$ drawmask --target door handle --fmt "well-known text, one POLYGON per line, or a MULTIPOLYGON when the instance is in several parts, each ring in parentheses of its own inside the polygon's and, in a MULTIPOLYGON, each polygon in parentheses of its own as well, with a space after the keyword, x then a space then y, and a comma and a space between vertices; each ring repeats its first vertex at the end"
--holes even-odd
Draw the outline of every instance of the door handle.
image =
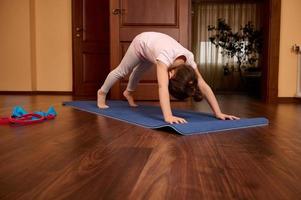
POLYGON ((121 15, 125 10, 126 9, 121 9, 117 8, 119 9, 113 9, 112 14, 115 15, 121 15))

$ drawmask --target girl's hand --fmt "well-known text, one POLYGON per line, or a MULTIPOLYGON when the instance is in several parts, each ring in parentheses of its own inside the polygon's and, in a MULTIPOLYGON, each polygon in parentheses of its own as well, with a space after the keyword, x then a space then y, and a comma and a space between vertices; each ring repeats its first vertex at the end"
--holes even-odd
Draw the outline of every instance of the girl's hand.
POLYGON ((178 117, 174 116, 169 116, 171 117, 167 117, 165 118, 165 122, 166 122, 170 124, 176 123, 177 124, 187 123, 187 121, 183 118, 178 117))
POLYGON ((228 120, 226 119, 233 120, 237 120, 241 119, 237 117, 236 116, 224 114, 222 113, 218 113, 217 115, 216 113, 216 118, 223 120, 228 120))

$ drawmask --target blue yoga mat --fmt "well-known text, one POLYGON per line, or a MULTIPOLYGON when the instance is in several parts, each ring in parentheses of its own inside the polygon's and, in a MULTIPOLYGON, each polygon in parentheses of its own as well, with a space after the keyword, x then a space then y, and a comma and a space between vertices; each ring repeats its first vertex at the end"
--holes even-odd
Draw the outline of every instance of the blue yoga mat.
POLYGON ((74 101, 70 102, 64 102, 63 105, 72 107, 80 110, 115 119, 147 128, 157 129, 158 128, 170 127, 180 134, 184 135, 188 135, 220 131, 260 126, 268 125, 268 120, 265 118, 249 118, 237 120, 220 120, 215 118, 212 114, 188 111, 180 110, 173 109, 173 114, 186 119, 189 122, 185 124, 169 124, 164 121, 160 107, 156 106, 140 105, 134 108, 133 107, 129 107, 127 101, 109 101, 107 102, 110 108, 106 109, 99 109, 97 106, 96 101, 74 101))

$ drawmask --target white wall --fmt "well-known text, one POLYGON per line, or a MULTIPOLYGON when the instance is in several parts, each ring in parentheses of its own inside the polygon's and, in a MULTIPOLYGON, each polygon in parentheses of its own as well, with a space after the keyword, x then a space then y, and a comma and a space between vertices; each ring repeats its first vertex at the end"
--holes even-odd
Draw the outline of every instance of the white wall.
POLYGON ((31 64, 30 33, 30 27, 29 4, 29 0, 0 0, 0 69, 0 90, 5 91, 26 91, 31 90, 32 86, 31 79, 31 64))
POLYGON ((37 91, 72 91, 72 50, 71 5, 71 0, 36 0, 35 8, 36 12, 36 41, 37 87, 37 91))
POLYGON ((278 97, 291 97, 295 96, 296 92, 297 80, 297 55, 291 51, 291 47, 295 44, 301 45, 301 0, 282 0, 281 13, 281 20, 280 43, 280 49, 279 68, 278 97))
POLYGON ((0 40, 0 91, 31 91, 35 90, 42 91, 72 91, 72 47, 71 24, 71 0, 0 0, 0 31, 1 35, 0 40))

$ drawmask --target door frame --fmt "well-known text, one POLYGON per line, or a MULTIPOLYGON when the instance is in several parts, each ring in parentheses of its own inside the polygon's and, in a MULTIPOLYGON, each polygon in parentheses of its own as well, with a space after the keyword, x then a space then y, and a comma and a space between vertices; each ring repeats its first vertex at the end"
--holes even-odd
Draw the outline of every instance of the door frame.
POLYGON ((274 103, 278 102, 278 89, 279 67, 279 52, 280 42, 281 8, 281 0, 266 0, 266 8, 268 12, 266 20, 264 23, 267 27, 267 30, 265 34, 265 38, 267 41, 264 47, 264 56, 265 58, 263 64, 268 67, 265 67, 263 73, 262 96, 262 100, 267 103, 274 103))
MULTIPOLYGON (((264 36, 266 41, 264 47, 264 59, 263 63, 266 67, 265 66, 263 72, 262 89, 262 101, 269 103, 274 103, 278 101, 278 85, 279 63, 280 32, 281 12, 281 0, 265 0, 265 8, 267 11, 266 19, 264 21, 264 26, 267 28, 264 36)), ((119 63, 120 48, 119 44, 115 38, 119 38, 119 27, 113 25, 119 24, 119 17, 112 17, 112 14, 110 14, 110 30, 111 34, 110 43, 110 62, 111 64, 110 69, 113 70, 119 63)), ((119 95, 120 85, 115 83, 111 91, 111 99, 118 99, 119 95)), ((110 12, 112 12, 114 8, 119 8, 118 1, 110 0, 110 12)))
MULTIPOLYGON (((110 47, 110 70, 112 70, 119 65, 120 52, 119 35, 120 35, 119 28, 119 24, 120 18, 115 16, 112 14, 113 10, 119 8, 119 6, 118 2, 114 0, 110 0, 110 47), (115 39, 118 38, 118 41, 115 39)), ((110 98, 113 99, 119 99, 120 97, 120 84, 119 82, 115 84, 114 84, 110 92, 110 98)))

